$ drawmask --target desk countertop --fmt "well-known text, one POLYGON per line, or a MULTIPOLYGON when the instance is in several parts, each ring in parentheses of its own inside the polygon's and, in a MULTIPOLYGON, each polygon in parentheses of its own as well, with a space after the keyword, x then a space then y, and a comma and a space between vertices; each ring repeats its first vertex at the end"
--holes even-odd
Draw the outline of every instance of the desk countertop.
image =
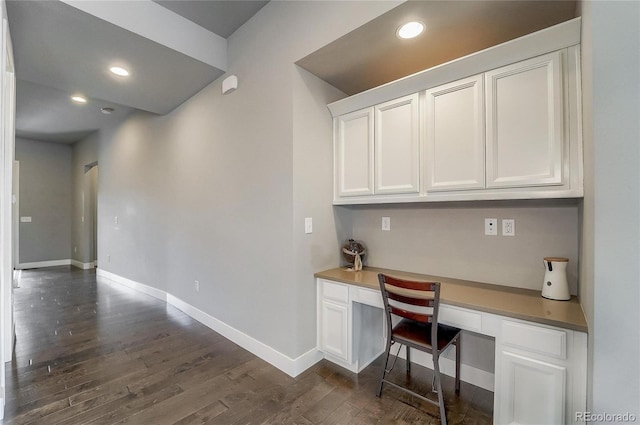
POLYGON ((402 278, 418 280, 441 282, 441 299, 444 304, 456 306, 543 324, 565 328, 582 332, 589 332, 581 305, 575 296, 568 301, 557 301, 543 298, 538 291, 435 276, 371 267, 366 267, 361 271, 357 272, 348 270, 343 267, 315 273, 315 277, 364 287, 371 289, 379 290, 377 273, 383 273, 402 278))

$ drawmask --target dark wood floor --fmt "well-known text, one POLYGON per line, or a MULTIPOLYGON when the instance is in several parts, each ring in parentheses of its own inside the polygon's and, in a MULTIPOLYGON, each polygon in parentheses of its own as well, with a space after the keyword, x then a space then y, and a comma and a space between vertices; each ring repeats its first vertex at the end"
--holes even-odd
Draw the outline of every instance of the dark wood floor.
MULTIPOLYGON (((294 379, 280 371, 174 308, 153 298, 119 286, 96 282, 95 272, 66 267, 22 271, 19 287, 15 291, 16 344, 14 361, 7 365, 7 401, 4 423, 27 424, 314 424, 439 424, 438 409, 392 388, 386 388, 381 399, 374 395, 381 364, 381 358, 360 374, 353 374, 324 360, 294 379)), ((447 377, 445 385, 449 423, 454 424, 491 424, 493 393, 463 383, 459 397, 453 393, 453 381, 447 377)), ((431 371, 415 366, 412 371, 414 386, 430 390, 431 371)), ((404 364, 399 359, 396 378, 404 380, 404 364)))

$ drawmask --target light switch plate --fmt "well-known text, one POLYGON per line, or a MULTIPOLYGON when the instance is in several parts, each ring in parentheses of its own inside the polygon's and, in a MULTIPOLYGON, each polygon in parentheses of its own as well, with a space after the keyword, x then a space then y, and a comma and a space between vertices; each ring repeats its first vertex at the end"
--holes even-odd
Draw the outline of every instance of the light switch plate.
POLYGON ((390 217, 382 217, 382 221, 381 228, 383 231, 390 231, 390 217))
POLYGON ((24 216, 20 217, 20 222, 25 223, 31 223, 32 221, 32 217, 30 216, 24 216))
POLYGON ((311 217, 307 217, 306 219, 305 217, 305 234, 310 234, 313 232, 313 228, 312 219, 311 217))

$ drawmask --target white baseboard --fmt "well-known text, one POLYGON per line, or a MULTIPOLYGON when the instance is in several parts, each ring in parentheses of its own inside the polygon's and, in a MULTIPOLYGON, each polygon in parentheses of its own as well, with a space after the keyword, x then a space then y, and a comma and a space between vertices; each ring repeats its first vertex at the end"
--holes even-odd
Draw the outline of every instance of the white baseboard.
POLYGON ((70 265, 82 269, 90 269, 95 267, 95 262, 83 263, 77 260, 73 259, 65 259, 61 260, 42 261, 36 262, 21 263, 17 264, 17 269, 22 270, 27 269, 50 267, 70 265))
POLYGON ((83 269, 91 269, 95 267, 95 262, 83 263, 77 260, 73 259, 71 259, 71 265, 78 268, 83 269))
POLYGON ((220 320, 176 297, 166 292, 97 268, 97 277, 105 283, 117 283, 167 302, 201 323, 264 360, 289 375, 295 377, 322 359, 322 354, 315 347, 307 352, 293 359, 271 347, 220 320))
POLYGON ((167 302, 218 333, 291 376, 296 376, 317 362, 322 359, 322 355, 315 348, 294 359, 283 354, 271 347, 240 331, 170 294, 167 294, 167 302))
POLYGON ((41 261, 37 262, 19 263, 17 266, 18 269, 29 269, 36 268, 53 267, 58 266, 71 265, 71 259, 62 259, 64 260, 59 260, 41 261))
POLYGON ((167 294, 165 291, 131 280, 99 268, 96 271, 96 275, 98 279, 98 282, 106 280, 109 283, 116 283, 146 294, 158 299, 166 302, 167 298, 167 294))

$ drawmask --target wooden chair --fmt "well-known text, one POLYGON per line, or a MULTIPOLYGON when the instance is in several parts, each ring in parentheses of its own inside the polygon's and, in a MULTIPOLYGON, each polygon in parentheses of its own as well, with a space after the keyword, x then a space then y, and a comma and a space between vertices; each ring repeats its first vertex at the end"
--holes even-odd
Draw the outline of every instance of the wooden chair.
POLYGON ((386 314, 387 333, 386 356, 382 374, 376 396, 381 397, 383 384, 386 383, 409 393, 423 400, 439 406, 442 424, 446 425, 446 415, 439 366, 439 358, 442 352, 452 345, 456 345, 456 365, 455 392, 459 393, 460 385, 459 373, 460 367, 460 329, 438 323, 440 288, 440 282, 427 282, 404 280, 379 273, 378 277, 386 314), (395 343, 406 346, 406 370, 410 374, 410 348, 433 354, 435 389, 438 395, 438 401, 433 400, 386 379, 386 375, 392 370, 395 360, 388 370, 391 346, 395 343), (392 323, 393 314, 401 319, 394 327, 392 323))

